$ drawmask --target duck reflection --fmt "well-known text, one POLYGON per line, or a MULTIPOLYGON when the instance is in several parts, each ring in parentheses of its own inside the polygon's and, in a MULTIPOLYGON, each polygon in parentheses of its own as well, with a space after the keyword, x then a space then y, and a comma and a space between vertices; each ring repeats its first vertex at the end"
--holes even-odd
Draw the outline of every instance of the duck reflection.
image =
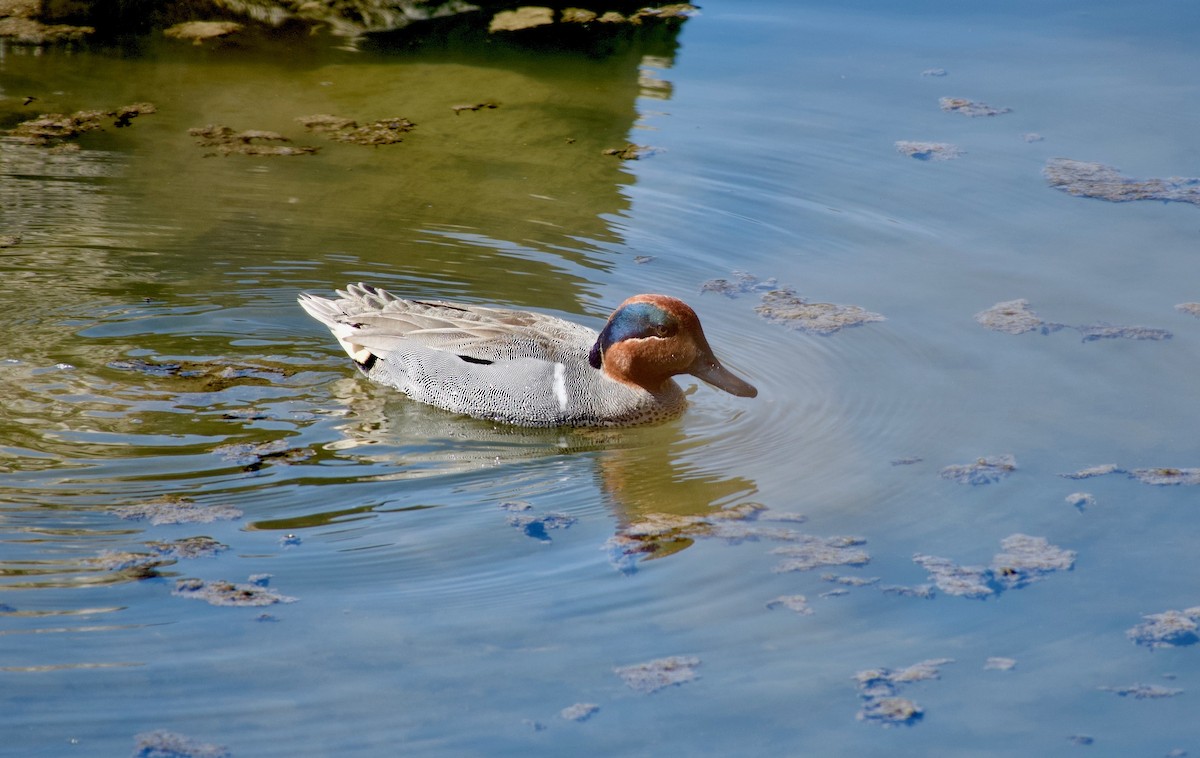
MULTIPOLYGON (((519 464, 562 457, 589 459, 593 478, 618 523, 612 546, 620 555, 661 557, 689 546, 698 535, 711 533, 715 523, 752 517, 761 506, 745 502, 758 491, 754 481, 714 470, 705 460, 711 429, 691 433, 681 420, 660 425, 617 429, 535 429, 492 424, 452 414, 409 401, 390 390, 369 385, 357 379, 344 379, 331 385, 337 399, 344 405, 346 422, 338 427, 344 437, 324 447, 381 468, 369 477, 372 481, 408 481, 498 469, 512 499, 562 485, 562 468, 550 475, 541 469, 518 468, 519 464)), ((569 486, 576 488, 586 484, 580 465, 570 465, 569 486)), ((309 516, 304 523, 257 524, 259 528, 294 528, 315 525, 309 516)), ((488 478, 488 489, 494 491, 496 478, 488 478)))

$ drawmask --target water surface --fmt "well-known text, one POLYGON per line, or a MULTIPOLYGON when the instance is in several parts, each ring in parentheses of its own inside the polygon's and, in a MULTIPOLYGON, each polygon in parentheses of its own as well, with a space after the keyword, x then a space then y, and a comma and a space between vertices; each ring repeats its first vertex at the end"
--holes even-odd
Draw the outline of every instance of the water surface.
POLYGON ((1027 4, 975 10, 949 4, 712 3, 678 29, 587 48, 378 38, 356 48, 325 37, 216 49, 143 38, 118 47, 32 51, 6 46, 0 61, 3 125, 42 113, 154 102, 159 112, 79 139, 78 153, 0 143, 0 224, 5 319, 0 327, 0 637, 4 747, 14 755, 131 754, 138 734, 165 729, 245 755, 733 755, 1045 755, 1080 749, 1107 756, 1200 751, 1192 699, 1200 682, 1200 648, 1185 643, 1151 649, 1126 635, 1148 615, 1197 607, 1195 486, 1150 486, 1119 472, 1076 481, 1058 476, 1107 463, 1125 469, 1200 467, 1196 436, 1200 320, 1174 306, 1200 300, 1200 280, 1191 274, 1200 210, 1184 203, 1111 203, 1052 190, 1040 173, 1050 157, 1105 163, 1136 177, 1198 176, 1195 11, 1186 2, 1027 4), (696 305, 718 356, 761 389, 752 402, 697 386, 688 415, 666 425, 613 432, 511 430, 417 406, 358 377, 330 336, 295 305, 295 295, 364 280, 403 294, 534 308, 595 325, 634 291, 664 291, 696 305), (1076 555, 1073 568, 974 600, 934 586, 931 599, 880 590, 933 584, 914 553, 986 568, 1011 534, 1029 534, 1076 555), (756 288, 731 298, 702 288, 741 270, 811 301, 860 306, 887 319, 822 337, 763 320, 756 288), (1013 335, 983 329, 974 314, 1021 297, 1047 322, 1165 328, 1170 340, 1085 339, 1074 329, 1013 335), (869 705, 855 674, 941 659, 937 677, 896 686, 924 715, 893 728, 855 716, 869 705), (211 124, 278 131, 318 153, 288 158, 212 157, 186 131, 211 124), (368 121, 402 116, 418 124, 401 144, 374 148, 328 141, 294 121, 317 112, 368 121), (182 577, 245 584, 260 575, 290 603, 228 608, 172 593, 182 577), (860 538, 870 563, 778 572, 797 536, 860 538), (629 687, 613 669, 674 656, 699 658, 695 679, 648 694, 629 687), (148 504, 235 508, 241 517, 180 525, 122 518, 124 507, 148 504), (203 534, 229 549, 144 570, 151 545, 203 534), (625 552, 615 538, 649 518, 676 524, 655 559, 625 552), (938 476, 945 467, 1011 454, 1017 469, 975 487, 938 476), (899 139, 954 143, 957 159, 922 162, 895 151, 899 139), (939 109, 939 97, 968 97, 1012 112, 974 119, 939 109), (1142 699, 1105 690, 1141 684, 1184 690, 1177 696, 1142 699), (738 507, 759 517, 724 527, 700 519, 738 507), (630 142, 654 148, 638 162, 601 154, 630 142), (600 706, 585 722, 559 716, 577 702, 600 706), (803 594, 810 615, 767 604, 803 594), (488 101, 498 108, 458 112, 452 106, 488 101), (1016 661, 1010 670, 984 667, 995 656, 1016 661))

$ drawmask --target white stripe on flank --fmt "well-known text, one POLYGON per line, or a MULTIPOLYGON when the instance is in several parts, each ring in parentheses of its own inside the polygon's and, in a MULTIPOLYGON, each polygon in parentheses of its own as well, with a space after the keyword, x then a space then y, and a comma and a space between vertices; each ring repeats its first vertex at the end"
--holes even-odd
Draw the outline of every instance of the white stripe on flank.
POLYGON ((564 412, 567 410, 568 400, 566 385, 566 368, 564 364, 556 362, 554 370, 554 378, 553 387, 554 393, 559 405, 560 411, 564 412))

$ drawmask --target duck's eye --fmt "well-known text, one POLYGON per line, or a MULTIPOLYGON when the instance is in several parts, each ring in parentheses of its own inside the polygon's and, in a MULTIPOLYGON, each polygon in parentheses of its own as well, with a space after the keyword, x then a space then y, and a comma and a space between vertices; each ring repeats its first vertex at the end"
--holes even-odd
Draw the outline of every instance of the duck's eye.
POLYGON ((669 337, 672 333, 671 328, 665 324, 658 324, 653 327, 653 332, 655 336, 662 338, 669 337))

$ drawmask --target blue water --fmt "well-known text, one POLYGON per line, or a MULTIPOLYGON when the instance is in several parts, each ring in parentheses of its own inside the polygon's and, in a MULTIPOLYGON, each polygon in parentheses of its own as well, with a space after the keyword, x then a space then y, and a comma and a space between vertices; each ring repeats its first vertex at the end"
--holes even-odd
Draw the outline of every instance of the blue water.
POLYGON ((8 46, 0 60, 0 102, 11 126, 27 93, 64 112, 150 99, 160 112, 83 139, 78 154, 0 143, 0 233, 21 238, 3 249, 0 467, 0 753, 13 756, 130 755, 138 735, 162 729, 247 755, 1058 755, 1157 755, 1199 751, 1200 644, 1148 647, 1126 635, 1150 614, 1198 607, 1196 485, 1148 486, 1120 472, 1076 481, 1059 476, 1091 467, 1196 468, 1200 320, 1174 306, 1200 300, 1192 259, 1200 241, 1200 209, 1184 203, 1113 203, 1052 190, 1040 172, 1055 156, 1116 166, 1129 177, 1200 177, 1199 13, 1192 3, 851 4, 716 1, 684 24, 670 45, 649 37, 602 57, 516 46, 417 51, 383 39, 351 51, 327 38, 282 54, 183 48, 150 38, 134 49, 29 52, 8 46), (719 357, 761 389, 752 401, 697 387, 687 416, 662 426, 604 433, 509 430, 419 407, 358 377, 328 334, 294 305, 295 295, 362 279, 407 294, 534 308, 596 325, 629 293, 660 290, 692 302, 719 357), (985 567, 1011 534, 1028 534, 1075 553, 1073 568, 976 600, 934 587, 931 599, 880 591, 932 584, 914 553, 985 567), (760 291, 729 298, 701 288, 738 270, 791 287, 809 301, 858 305, 887 319, 820 337, 759 317, 760 291), (623 555, 611 539, 657 513, 683 520, 754 502, 765 506, 748 540, 695 523, 663 558, 623 555), (210 123, 278 130, 322 152, 299 158, 204 157, 185 129, 210 123), (1170 340, 1084 339, 1073 329, 1012 335, 983 329, 974 314, 1021 297, 1047 322, 1165 328, 1170 340), (938 676, 895 686, 923 715, 894 727, 855 717, 867 705, 855 674, 941 659, 938 676), (324 142, 292 121, 313 111, 374 119, 406 114, 419 125, 402 145, 372 148, 324 142), (780 527, 824 538, 856 536, 871 562, 779 573, 780 527), (228 551, 175 562, 142 579, 99 558, 197 534, 216 538, 228 551), (171 593, 181 577, 242 583, 260 574, 291 603, 222 608, 171 593), (160 525, 120 518, 118 509, 168 496, 241 510, 239 519, 160 525), (697 657, 696 678, 646 694, 627 685, 613 669, 673 656, 697 657), (1008 453, 1017 470, 976 487, 939 477, 942 468, 1008 453), (954 143, 958 159, 919 161, 896 152, 896 140, 954 143), (973 119, 938 108, 941 96, 978 100, 1012 112, 973 119), (237 459, 221 446, 275 442, 296 455, 237 459), (1104 690, 1143 684, 1183 691, 1143 700, 1104 690), (599 155, 628 141, 655 148, 638 162, 599 155), (600 707, 582 723, 559 715, 577 702, 600 707), (804 594, 810 615, 767 604, 804 594), (455 114, 449 106, 490 99, 500 108, 455 114), (520 513, 565 526, 522 528, 520 513), (993 656, 1015 660, 1010 671, 984 667, 993 656), (821 574, 880 581, 840 586, 821 574))

